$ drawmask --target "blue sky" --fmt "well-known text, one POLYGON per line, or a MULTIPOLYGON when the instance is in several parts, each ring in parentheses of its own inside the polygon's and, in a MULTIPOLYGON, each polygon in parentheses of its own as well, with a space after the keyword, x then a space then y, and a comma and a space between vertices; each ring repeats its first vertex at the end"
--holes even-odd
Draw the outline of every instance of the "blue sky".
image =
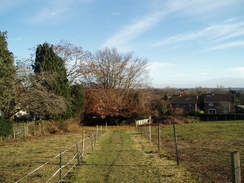
POLYGON ((205 0, 37 0, 0 0, 0 19, 1 31, 8 31, 8 38, 9 50, 12 51, 17 59, 24 58, 29 58, 31 53, 28 49, 36 46, 45 42, 53 44, 59 43, 61 39, 66 40, 77 46, 82 46, 84 50, 93 52, 106 46, 111 47, 115 47, 121 52, 134 52, 135 56, 146 58, 149 60, 150 76, 152 80, 152 87, 163 88, 167 86, 181 88, 194 88, 199 86, 206 87, 244 87, 244 0, 223 0, 219 1, 205 0))

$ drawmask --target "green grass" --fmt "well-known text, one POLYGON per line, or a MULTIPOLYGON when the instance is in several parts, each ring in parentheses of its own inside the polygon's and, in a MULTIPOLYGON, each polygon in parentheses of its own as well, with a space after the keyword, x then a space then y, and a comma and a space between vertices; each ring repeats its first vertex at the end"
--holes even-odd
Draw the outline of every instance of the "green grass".
MULTIPOLYGON (((63 133, 61 134, 57 134, 16 139, 10 140, 9 141, 0 143, 0 182, 14 182, 18 180, 26 175, 46 162, 48 162, 61 152, 65 151, 72 146, 77 142, 82 140, 82 133, 63 133)), ((42 168, 21 181, 22 182, 45 182, 59 167, 59 156, 56 159, 46 165, 42 168)), ((63 155, 63 163, 67 163, 76 153, 76 145, 68 151, 63 155)), ((87 136, 91 134, 91 129, 86 129, 87 132, 86 135, 87 136)), ((53 180, 57 181, 60 176, 56 175, 53 180)), ((78 149, 81 150, 81 145, 78 149)))
POLYGON ((76 177, 70 182, 97 182, 101 183, 106 182, 116 183, 125 182, 177 182, 197 182, 197 177, 193 178, 191 174, 184 169, 176 165, 175 162, 168 160, 161 154, 157 152, 157 147, 153 144, 151 144, 139 134, 134 131, 122 129, 116 130, 110 130, 110 131, 104 135, 99 144, 97 149, 85 158, 85 163, 78 167, 73 178, 76 177))
MULTIPOLYGON (((227 182, 231 178, 230 171, 230 153, 234 151, 239 151, 241 155, 241 162, 243 165, 244 139, 244 121, 214 121, 216 122, 193 123, 176 126, 179 146, 180 166, 176 166, 174 145, 171 140, 173 139, 173 126, 162 126, 162 150, 158 152, 156 143, 150 143, 138 133, 129 128, 123 129, 117 127, 109 129, 109 131, 102 136, 94 151, 86 154, 83 165, 77 167, 75 172, 70 173, 65 182, 167 182, 211 182, 211 180, 218 182, 227 182), (190 172, 199 172, 199 177, 195 176, 190 172), (209 177, 206 181, 200 176, 209 177), (187 172, 185 167, 189 168, 187 172)), ((81 133, 64 133, 35 137, 23 138, 0 143, 0 182, 14 182, 21 178, 52 158, 82 139, 81 133)), ((22 181, 23 182, 45 182, 59 167, 59 157, 52 162, 22 181)), ((74 146, 64 156, 64 163, 71 159, 76 151, 74 146)), ((153 130, 154 141, 158 138, 156 126, 153 130)), ((59 177, 57 174, 51 182, 57 182, 59 177)), ((92 133, 87 132, 86 137, 92 133)), ((244 174, 242 165, 242 177, 244 174)))
MULTIPOLYGON (((244 121, 212 121, 208 122, 196 123, 192 123, 181 125, 177 125, 176 127, 178 143, 179 143, 179 156, 182 164, 187 164, 195 170, 201 173, 205 176, 217 182, 220 181, 224 182, 231 179, 231 159, 230 154, 235 151, 239 151, 241 155, 241 163, 243 164, 244 160, 244 156, 242 154, 244 151, 244 121)), ((162 130, 163 148, 166 148, 172 155, 173 158, 175 155, 174 143, 170 140, 174 139, 172 126, 165 127, 161 127, 162 130)), ((157 130, 155 127, 154 130, 153 135, 156 136, 157 130)), ((242 165, 242 176, 244 173, 244 168, 242 165)))

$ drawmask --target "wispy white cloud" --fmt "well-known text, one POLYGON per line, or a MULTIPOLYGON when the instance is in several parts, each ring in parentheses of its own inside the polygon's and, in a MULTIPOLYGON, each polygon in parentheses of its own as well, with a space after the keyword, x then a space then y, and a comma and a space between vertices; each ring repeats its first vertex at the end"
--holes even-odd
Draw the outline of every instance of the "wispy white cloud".
POLYGON ((150 62, 149 69, 155 71, 157 70, 160 71, 165 68, 170 66, 174 66, 175 65, 170 63, 164 62, 150 62))
POLYGON ((36 14, 35 16, 30 19, 30 22, 33 23, 37 24, 39 23, 46 22, 48 20, 53 21, 57 18, 58 18, 63 14, 68 11, 70 10, 68 9, 55 9, 45 8, 43 9, 36 14))
POLYGON ((207 39, 208 45, 207 43, 208 49, 202 50, 203 51, 209 51, 214 50, 225 49, 238 46, 243 46, 243 44, 244 40, 237 41, 233 41, 230 39, 235 38, 236 38, 244 35, 244 20, 239 20, 241 21, 233 22, 227 21, 220 24, 212 25, 201 30, 196 32, 189 33, 176 35, 163 40, 152 44, 152 46, 157 47, 167 45, 171 45, 175 46, 176 45, 183 44, 189 41, 195 41, 194 43, 198 42, 200 45, 203 41, 205 44, 207 39), (231 42, 225 43, 226 40, 231 42))
POLYGON ((21 37, 14 39, 15 42, 21 41, 23 38, 21 37))
POLYGON ((112 15, 118 16, 122 13, 119 12, 112 12, 112 15))
POLYGON ((227 43, 220 44, 209 48, 204 50, 202 50, 202 52, 211 51, 218 50, 222 50, 230 48, 239 47, 244 47, 244 40, 242 41, 234 41, 227 43))
POLYGON ((203 76, 204 75, 208 75, 208 73, 204 72, 202 73, 197 73, 197 75, 203 76))
POLYGON ((62 2, 59 0, 53 0, 51 1, 47 0, 45 1, 47 2, 43 3, 44 7, 41 7, 29 20, 30 23, 38 24, 41 23, 47 23, 52 24, 56 25, 59 23, 56 23, 67 19, 71 17, 72 9, 79 7, 79 5, 92 2, 94 0, 62 0, 62 2))
MULTIPOLYGON (((218 1, 206 0, 197 0, 199 1, 191 0, 170 0, 162 2, 161 0, 153 0, 149 9, 152 12, 146 14, 136 21, 127 25, 123 27, 117 32, 106 40, 103 46, 107 46, 126 47, 130 41, 136 38, 156 25, 161 22, 161 21, 172 13, 178 12, 185 14, 193 14, 206 13, 206 12, 214 9, 218 9, 224 6, 227 6, 241 0, 235 0, 231 1, 227 0, 218 1)), ((223 35, 227 35, 228 31, 225 33, 223 28, 228 24, 217 27, 212 26, 205 29, 196 33, 193 33, 175 36, 154 44, 154 46, 158 46, 166 44, 171 44, 177 42, 191 40, 206 36, 210 34, 217 39, 217 35, 214 33, 218 31, 218 32, 223 31, 223 35)), ((228 36, 238 36, 234 33, 228 36)), ((244 33, 240 33, 241 35, 244 33)))
POLYGON ((105 42, 103 46, 107 46, 111 47, 112 46, 116 46, 121 45, 118 47, 122 46, 131 40, 135 38, 147 30, 148 30, 160 20, 162 16, 162 13, 156 12, 157 13, 150 14, 135 22, 129 25, 124 26, 122 29, 113 35, 105 42))
POLYGON ((244 76, 244 67, 233 67, 235 68, 230 68, 230 70, 236 72, 240 73, 241 76, 244 76))
MULTIPOLYGON (((237 2, 241 2, 241 0, 231 0, 233 1, 227 0, 218 1, 206 0, 171 0, 166 4, 168 10, 169 8, 170 12, 180 12, 186 14, 191 14, 189 15, 195 14, 199 14, 204 13, 215 10, 220 9, 223 7, 227 7, 237 2)), ((160 4, 160 1, 159 2, 160 4)))
POLYGON ((239 36, 244 35, 244 21, 239 22, 226 24, 225 23, 221 24, 218 24, 210 26, 201 30, 197 32, 183 34, 170 37, 160 42, 153 44, 156 46, 164 45, 169 44, 173 44, 178 42, 195 40, 197 39, 204 38, 208 38, 209 41, 221 41, 235 37, 239 36))

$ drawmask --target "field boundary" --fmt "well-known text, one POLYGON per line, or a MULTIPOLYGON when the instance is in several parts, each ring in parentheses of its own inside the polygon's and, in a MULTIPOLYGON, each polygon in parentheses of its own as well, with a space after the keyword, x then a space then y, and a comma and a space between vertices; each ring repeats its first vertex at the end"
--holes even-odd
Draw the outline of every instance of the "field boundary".
POLYGON ((35 182, 34 178, 35 179, 39 182, 41 181, 46 183, 54 179, 55 179, 55 182, 61 182, 71 171, 75 166, 80 165, 80 164, 86 153, 93 150, 101 135, 107 131, 107 124, 105 131, 100 125, 100 129, 98 125, 97 125, 95 130, 92 133, 92 134, 87 137, 85 137, 85 130, 83 130, 82 135, 82 140, 77 142, 76 143, 65 150, 61 152, 52 158, 24 176, 16 181, 14 182, 17 183, 21 182, 27 179, 30 181, 29 178, 33 182, 35 182), (56 169, 53 169, 53 172, 49 177, 43 176, 45 174, 40 173, 40 170, 45 168, 45 166, 51 164, 56 165, 56 169), (56 161, 56 163, 53 162, 56 161), (46 179, 45 181, 43 180, 46 179))
POLYGON ((222 178, 223 176, 226 177, 226 180, 236 183, 241 183, 241 170, 243 173, 243 164, 240 163, 240 155, 238 151, 232 152, 230 155, 230 159, 226 160, 219 157, 204 153, 198 150, 187 147, 187 145, 178 142, 177 139, 176 125, 172 124, 173 129, 173 133, 171 135, 165 132, 163 127, 157 126, 159 127, 148 125, 150 126, 137 126, 137 130, 143 136, 148 139, 149 143, 154 142, 158 145, 159 150, 163 148, 162 144, 173 152, 172 156, 175 160, 178 166, 181 162, 188 165, 193 166, 194 163, 198 164, 202 164, 206 165, 206 170, 214 172, 214 177, 205 173, 200 172, 201 175, 209 180, 214 182, 218 182, 218 179, 222 178), (220 167, 217 167, 211 164, 211 161, 219 161, 220 167), (193 160, 190 162, 186 162, 185 156, 190 156, 193 160))

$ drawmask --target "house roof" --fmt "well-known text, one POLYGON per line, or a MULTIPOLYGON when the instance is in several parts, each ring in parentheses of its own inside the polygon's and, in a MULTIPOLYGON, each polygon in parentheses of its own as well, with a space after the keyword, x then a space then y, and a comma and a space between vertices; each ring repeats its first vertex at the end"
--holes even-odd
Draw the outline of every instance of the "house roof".
POLYGON ((229 94, 207 94, 209 95, 205 95, 204 98, 204 103, 208 103, 213 102, 213 103, 226 102, 232 102, 231 95, 229 94))
POLYGON ((193 104, 197 103, 197 100, 198 96, 196 95, 174 95, 173 97, 172 95, 171 102, 171 103, 180 104, 180 103, 189 104, 193 104))

